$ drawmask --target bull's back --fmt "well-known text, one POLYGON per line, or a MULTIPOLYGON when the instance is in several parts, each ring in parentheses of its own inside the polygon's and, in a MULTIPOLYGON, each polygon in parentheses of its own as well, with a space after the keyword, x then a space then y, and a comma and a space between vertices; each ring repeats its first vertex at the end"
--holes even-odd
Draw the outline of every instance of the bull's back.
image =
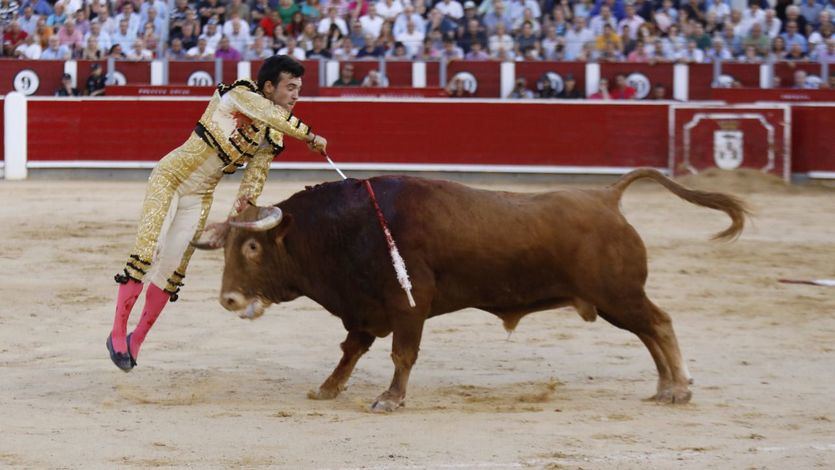
MULTIPOLYGON (((577 287, 607 274, 600 271, 609 266, 609 272, 632 268, 620 265, 623 252, 643 251, 643 246, 635 231, 626 221, 604 191, 586 190, 571 190, 540 193, 516 193, 479 190, 451 182, 407 178, 402 180, 397 198, 391 201, 392 229, 407 262, 412 258, 428 266, 436 278, 436 302, 441 310, 453 310, 470 306, 507 308, 553 298, 577 296, 577 287)), ((641 276, 639 269, 633 276, 641 276)))

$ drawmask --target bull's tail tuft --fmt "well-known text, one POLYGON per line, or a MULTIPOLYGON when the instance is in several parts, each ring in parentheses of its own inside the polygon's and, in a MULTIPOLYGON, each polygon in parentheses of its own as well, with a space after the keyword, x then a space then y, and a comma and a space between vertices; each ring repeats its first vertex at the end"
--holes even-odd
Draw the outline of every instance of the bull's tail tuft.
POLYGON ((677 196, 691 203, 725 212, 732 220, 731 226, 711 237, 715 240, 730 241, 738 238, 744 228, 745 218, 751 214, 745 202, 734 196, 722 193, 701 191, 689 189, 683 186, 653 169, 638 169, 628 173, 610 187, 618 200, 629 185, 638 179, 647 178, 651 179, 662 185, 677 196))

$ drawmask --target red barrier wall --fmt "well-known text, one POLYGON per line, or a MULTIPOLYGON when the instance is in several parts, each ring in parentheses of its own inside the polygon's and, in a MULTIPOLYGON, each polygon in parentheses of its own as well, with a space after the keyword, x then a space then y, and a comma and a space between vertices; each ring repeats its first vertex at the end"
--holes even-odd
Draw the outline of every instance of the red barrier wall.
MULTIPOLYGON (((376 163, 568 165, 589 166, 644 166, 665 167, 667 160, 667 105, 617 105, 581 104, 571 105, 469 102, 463 101, 403 102, 309 101, 299 103, 294 112, 330 141, 332 154, 341 162, 376 163)), ((29 160, 128 160, 155 161, 185 140, 206 105, 202 100, 155 101, 115 100, 29 101, 29 160)), ((281 157, 282 161, 319 162, 320 158, 310 153, 300 143, 292 143, 281 157)))
POLYGON ((794 105, 791 110, 793 135, 792 136, 792 167, 794 172, 826 171, 835 173, 835 145, 833 145, 833 130, 835 130, 835 105, 824 106, 806 105, 794 105))

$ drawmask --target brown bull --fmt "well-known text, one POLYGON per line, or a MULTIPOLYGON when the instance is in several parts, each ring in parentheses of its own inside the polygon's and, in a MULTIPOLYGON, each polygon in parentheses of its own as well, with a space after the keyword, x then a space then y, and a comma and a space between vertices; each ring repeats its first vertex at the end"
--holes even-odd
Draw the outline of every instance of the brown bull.
POLYGON ((668 314, 650 301, 644 290, 647 273, 646 251, 640 236, 618 210, 622 193, 629 184, 640 178, 651 178, 687 202, 727 212, 733 223, 714 238, 731 240, 742 231, 747 210, 742 202, 731 196, 687 189, 654 170, 644 169, 631 172, 604 189, 558 191, 530 194, 477 190, 455 183, 400 176, 373 178, 371 182, 411 276, 417 308, 411 308, 396 279, 383 235, 368 195, 360 181, 352 180, 323 184, 298 193, 274 207, 246 209, 225 238, 225 264, 220 302, 228 309, 238 311, 254 303, 277 303, 307 296, 341 319, 348 333, 342 345, 343 357, 312 398, 332 399, 343 390, 356 363, 377 338, 393 333, 392 357, 395 368, 392 384, 371 406, 376 411, 389 411, 403 405, 410 371, 417 358, 424 322, 431 317, 471 307, 496 314, 511 331, 523 316, 538 311, 572 305, 587 322, 599 316, 618 327, 635 333, 648 349, 660 374, 654 400, 681 404, 690 400, 689 376, 668 314))

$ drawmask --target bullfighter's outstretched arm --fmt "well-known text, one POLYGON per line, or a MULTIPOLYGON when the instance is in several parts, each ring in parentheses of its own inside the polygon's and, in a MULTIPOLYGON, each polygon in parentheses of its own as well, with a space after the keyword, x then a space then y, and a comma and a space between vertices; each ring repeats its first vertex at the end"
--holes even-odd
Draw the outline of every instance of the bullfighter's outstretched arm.
POLYGON ((229 92, 236 108, 251 119, 263 122, 273 129, 302 141, 310 141, 313 137, 310 127, 304 123, 290 112, 283 108, 274 104, 269 100, 259 94, 252 92, 241 87, 236 87, 229 92))

